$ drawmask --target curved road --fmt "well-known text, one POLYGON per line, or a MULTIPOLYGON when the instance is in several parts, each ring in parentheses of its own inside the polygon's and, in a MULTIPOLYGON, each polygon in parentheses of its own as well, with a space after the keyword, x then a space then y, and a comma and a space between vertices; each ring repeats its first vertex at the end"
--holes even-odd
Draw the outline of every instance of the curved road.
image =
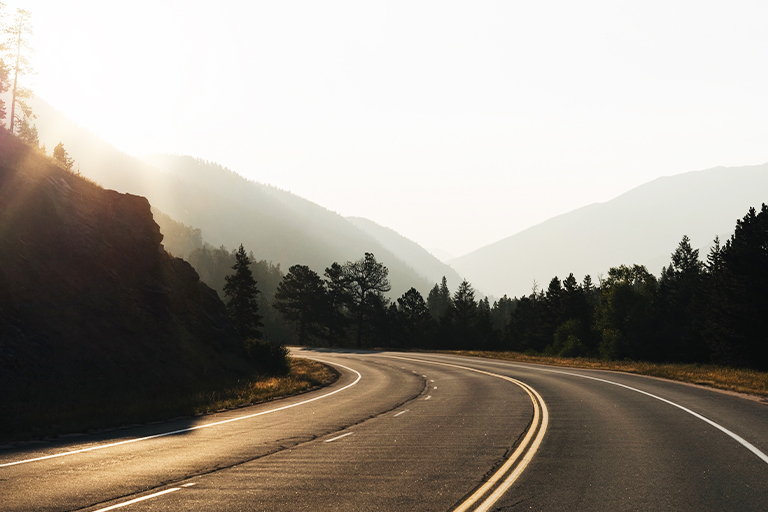
POLYGON ((435 354, 300 350, 295 355, 326 361, 339 369, 342 378, 327 388, 287 399, 203 417, 0 449, 0 510, 85 510, 89 511, 204 510, 689 510, 766 510, 768 492, 768 404, 694 386, 612 372, 577 370, 435 354))

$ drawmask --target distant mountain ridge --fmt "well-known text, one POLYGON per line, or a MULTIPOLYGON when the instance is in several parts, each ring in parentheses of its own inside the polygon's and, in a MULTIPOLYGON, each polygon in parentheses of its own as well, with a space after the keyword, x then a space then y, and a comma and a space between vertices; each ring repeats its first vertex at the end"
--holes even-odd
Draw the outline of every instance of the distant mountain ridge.
POLYGON ((439 283, 445 276, 450 288, 456 288, 463 280, 453 268, 439 260, 428 251, 416 243, 404 237, 392 229, 382 226, 368 219, 357 217, 345 217, 348 221, 377 239, 381 245, 412 267, 417 273, 435 283, 439 283))
POLYGON ((732 234, 737 219, 742 218, 751 206, 758 208, 764 202, 768 202, 768 164, 730 168, 722 167, 659 178, 629 191, 607 202, 592 204, 553 218, 512 236, 451 261, 451 265, 474 285, 493 295, 521 296, 530 293, 534 280, 544 289, 555 275, 562 279, 572 272, 579 280, 588 273, 595 280, 613 266, 636 263, 646 265, 651 272, 658 276, 662 267, 669 264, 671 254, 684 235, 688 235, 693 246, 701 248, 700 257, 704 260, 716 235, 724 240, 732 234))
POLYGON ((258 258, 281 264, 285 269, 294 264, 307 264, 320 274, 335 261, 341 263, 362 258, 365 252, 371 252, 389 268, 392 285, 390 296, 397 297, 413 286, 425 295, 435 283, 425 278, 383 246, 373 237, 335 213, 289 192, 249 180, 217 164, 185 156, 156 156, 143 161, 121 152, 68 120, 45 102, 37 100, 33 107, 38 116, 36 121, 42 142, 51 148, 61 140, 83 174, 105 187, 147 197, 150 203, 177 221, 201 230, 204 239, 214 245, 224 245, 231 249, 241 243, 258 258))

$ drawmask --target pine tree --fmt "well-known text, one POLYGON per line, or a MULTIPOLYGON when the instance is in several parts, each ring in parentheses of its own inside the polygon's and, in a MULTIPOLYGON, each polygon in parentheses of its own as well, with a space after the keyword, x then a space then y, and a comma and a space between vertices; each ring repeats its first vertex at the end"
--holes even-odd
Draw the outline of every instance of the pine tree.
MULTIPOLYGON (((13 82, 10 86, 11 94, 11 110, 9 122, 9 128, 11 132, 18 135, 21 129, 25 128, 23 121, 27 120, 26 132, 24 134, 28 140, 34 126, 29 127, 27 119, 34 118, 26 100, 31 99, 33 95, 31 89, 25 87, 19 82, 19 78, 34 73, 26 55, 30 51, 29 38, 32 34, 32 27, 30 21, 31 16, 30 12, 23 9, 17 9, 16 15, 12 23, 6 30, 8 38, 2 45, 4 52, 3 59, 6 65, 12 65, 10 71, 13 76, 13 82)), ((35 128, 34 132, 35 140, 37 134, 35 128)))
POLYGON ((273 307, 279 311, 285 319, 296 324, 298 333, 298 342, 303 345, 310 341, 310 336, 319 334, 319 325, 326 309, 327 295, 322 279, 306 265, 295 265, 290 267, 288 272, 279 285, 276 293, 273 307))
POLYGON ((262 332, 258 329, 263 326, 258 310, 257 296, 259 292, 257 285, 250 268, 251 261, 241 244, 235 255, 234 274, 226 276, 224 288, 225 297, 230 297, 227 306, 230 316, 239 334, 243 339, 260 338, 262 332))
POLYGON ((52 156, 54 162, 60 167, 68 171, 72 170, 74 163, 74 159, 70 158, 67 152, 64 147, 62 142, 58 142, 60 143, 54 148, 52 156))
POLYGON ((375 300, 379 300, 386 308, 388 304, 383 294, 391 290, 391 286, 387 278, 388 274, 388 268, 377 261, 372 253, 365 253, 365 257, 354 262, 348 262, 342 266, 342 275, 341 282, 350 300, 349 305, 355 316, 358 327, 357 334, 357 345, 361 347, 364 326, 366 321, 366 315, 374 310, 375 300))

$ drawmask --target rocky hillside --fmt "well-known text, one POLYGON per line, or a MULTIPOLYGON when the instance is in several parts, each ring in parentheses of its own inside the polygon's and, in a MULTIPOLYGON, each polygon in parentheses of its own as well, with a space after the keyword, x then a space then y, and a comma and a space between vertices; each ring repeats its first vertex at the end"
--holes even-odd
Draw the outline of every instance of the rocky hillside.
POLYGON ((130 400, 161 399, 163 389, 195 390, 207 383, 235 378, 250 371, 239 356, 224 305, 213 290, 201 282, 191 265, 164 252, 161 235, 146 198, 105 189, 51 164, 50 160, 20 143, 0 129, 0 397, 1 434, 43 421, 46 408, 70 408, 73 414, 86 414, 121 403, 123 409, 130 407, 130 400))

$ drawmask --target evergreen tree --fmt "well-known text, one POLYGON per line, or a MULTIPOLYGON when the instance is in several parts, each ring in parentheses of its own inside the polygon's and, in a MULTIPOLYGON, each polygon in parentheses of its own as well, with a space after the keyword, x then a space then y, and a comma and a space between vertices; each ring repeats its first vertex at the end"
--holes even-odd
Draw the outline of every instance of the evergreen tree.
POLYGON ((710 294, 704 322, 704 336, 715 361, 727 364, 752 367, 764 370, 768 367, 768 272, 768 207, 764 203, 760 212, 751 207, 745 217, 737 222, 735 232, 720 251, 710 255, 708 263, 712 269, 707 277, 710 294))
MULTIPOLYGON (((5 44, 0 43, 0 96, 6 93, 10 87, 10 69, 8 63, 6 61, 7 55, 4 49, 5 44)), ((5 5, 0 1, 0 33, 4 33, 8 30, 5 25, 5 5)), ((4 121, 7 116, 7 111, 5 101, 0 97, 0 128, 4 128, 4 121)))
MULTIPOLYGON (((29 139, 34 127, 29 128, 28 119, 34 117, 28 104, 27 100, 32 98, 32 90, 19 83, 19 78, 33 73, 27 55, 31 50, 29 40, 33 30, 30 21, 31 16, 30 12, 19 8, 10 26, 6 28, 7 38, 3 45, 3 60, 6 66, 10 66, 10 73, 14 77, 10 85, 11 97, 11 110, 9 122, 9 128, 12 133, 19 135, 21 129, 25 129, 25 139, 29 139), (26 127, 22 121, 27 120, 26 127)), ((37 134, 34 128, 35 139, 37 134)))
POLYGON ((259 328, 263 326, 258 310, 257 296, 259 292, 250 267, 251 261, 241 244, 235 255, 234 274, 226 276, 224 288, 225 296, 229 298, 227 306, 230 316, 241 338, 245 339, 262 337, 259 328))
POLYGON ((453 348, 469 348, 473 347, 475 341, 474 336, 474 330, 476 325, 478 305, 475 299, 475 291, 465 278, 457 289, 451 302, 451 307, 447 316, 447 320, 446 324, 450 326, 450 336, 453 348))
POLYGON ((348 322, 347 317, 348 309, 351 299, 345 285, 343 267, 335 261, 330 267, 326 268, 324 274, 328 300, 325 318, 325 330, 326 340, 330 345, 342 344, 346 341, 347 335, 346 331, 348 322))
POLYGON ((655 335, 657 331, 655 310, 657 299, 658 283, 655 277, 642 265, 622 266, 609 269, 608 276, 601 284, 601 294, 596 323, 601 336, 600 347, 600 355, 607 359, 647 359, 654 351, 655 335))
POLYGON ((354 262, 347 262, 342 268, 341 283, 349 300, 350 309, 355 316, 357 325, 357 345, 361 347, 366 320, 366 316, 374 312, 375 301, 386 304, 386 300, 383 294, 391 290, 391 286, 387 278, 388 274, 388 268, 377 261, 372 253, 365 253, 365 257, 354 262))
POLYGON ((440 292, 439 285, 436 283, 429 293, 426 302, 429 313, 436 322, 440 319, 440 298, 439 300, 440 292))
POLYGON ((312 337, 317 337, 320 333, 319 327, 322 323, 322 318, 326 311, 327 295, 322 279, 308 267, 303 265, 293 265, 289 270, 278 287, 273 305, 287 320, 296 324, 299 344, 304 345, 310 342, 312 337))
POLYGON ((663 269, 659 285, 659 312, 660 330, 658 334, 659 343, 658 350, 653 357, 657 359, 692 362, 708 360, 707 348, 700 334, 699 320, 696 314, 697 297, 701 290, 704 266, 698 258, 699 252, 691 247, 689 238, 685 235, 671 257, 671 264, 663 269))
POLYGON ((54 148, 52 156, 54 163, 60 167, 68 171, 72 170, 74 163, 74 159, 70 158, 62 142, 58 142, 60 143, 54 148))

